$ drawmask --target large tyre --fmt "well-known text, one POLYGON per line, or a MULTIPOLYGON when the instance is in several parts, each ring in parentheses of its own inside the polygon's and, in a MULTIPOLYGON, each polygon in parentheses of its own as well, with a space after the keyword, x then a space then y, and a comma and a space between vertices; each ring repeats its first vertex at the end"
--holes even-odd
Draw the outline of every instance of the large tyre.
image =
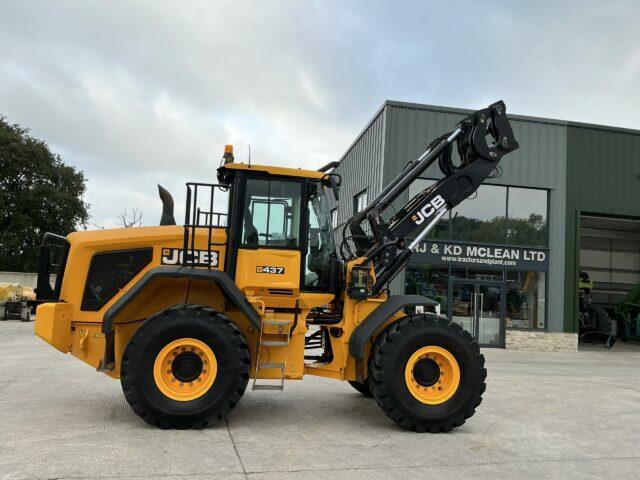
POLYGON ((594 316, 597 330, 601 333, 606 335, 615 336, 617 330, 616 325, 612 319, 608 314, 607 311, 600 307, 590 306, 589 308, 594 316))
POLYGON ((245 338, 235 324, 226 316, 212 309, 195 305, 186 305, 168 308, 151 317, 136 331, 127 344, 122 360, 121 371, 121 383, 126 399, 134 411, 149 424, 164 428, 202 428, 224 419, 240 400, 247 386, 250 370, 250 357, 245 338))
POLYGON ((588 305, 585 312, 581 314, 584 321, 580 324, 579 339, 587 342, 600 343, 604 344, 608 348, 612 348, 615 343, 618 330, 617 325, 604 309, 592 305, 588 305))
POLYGON ((375 400, 387 416, 405 428, 420 432, 446 432, 461 425, 474 414, 476 408, 480 405, 485 388, 486 370, 484 366, 484 358, 470 334, 457 324, 432 314, 419 314, 406 317, 391 325, 379 336, 374 346, 371 366, 372 388, 375 400))
POLYGON ((367 379, 364 384, 356 381, 349 381, 348 383, 356 390, 367 397, 372 398, 373 394, 371 390, 369 380, 367 379))

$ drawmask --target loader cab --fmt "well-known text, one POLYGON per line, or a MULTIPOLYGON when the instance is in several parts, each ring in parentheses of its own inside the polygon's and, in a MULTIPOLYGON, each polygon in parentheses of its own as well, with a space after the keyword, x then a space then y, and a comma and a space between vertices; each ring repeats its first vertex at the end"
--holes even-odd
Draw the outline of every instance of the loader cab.
POLYGON ((229 164, 221 168, 221 176, 232 188, 229 217, 229 248, 225 270, 247 294, 278 296, 297 296, 302 292, 337 293, 342 275, 342 267, 336 255, 327 197, 327 186, 323 185, 323 174, 319 172, 274 167, 248 166, 241 164, 229 164))

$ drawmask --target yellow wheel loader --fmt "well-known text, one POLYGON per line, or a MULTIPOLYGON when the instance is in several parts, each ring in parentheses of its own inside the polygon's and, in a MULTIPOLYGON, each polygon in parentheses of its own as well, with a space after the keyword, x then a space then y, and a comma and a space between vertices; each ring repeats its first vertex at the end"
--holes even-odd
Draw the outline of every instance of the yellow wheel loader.
POLYGON ((202 428, 224 419, 241 399, 249 382, 254 390, 282 390, 285 380, 301 380, 306 374, 347 381, 360 392, 373 397, 386 415, 402 426, 419 432, 445 432, 463 424, 474 412, 485 389, 486 369, 476 341, 458 325, 433 313, 421 313, 436 303, 420 295, 389 295, 388 284, 406 264, 412 250, 446 212, 474 193, 485 179, 496 174, 502 156, 518 148, 501 101, 467 116, 449 133, 433 141, 424 154, 410 163, 367 207, 345 223, 339 251, 335 246, 327 195, 338 197, 341 180, 333 163, 317 171, 235 163, 231 146, 226 147, 216 184, 188 183, 184 225, 176 226, 171 195, 160 187, 163 210, 160 226, 76 232, 64 237, 46 233, 41 247, 37 293, 36 334, 62 352, 69 353, 107 375, 120 380, 126 398, 134 412, 150 424, 163 428, 202 428), (444 177, 388 216, 386 209, 436 160, 444 177), (456 162, 451 158, 454 145, 457 149, 456 162))

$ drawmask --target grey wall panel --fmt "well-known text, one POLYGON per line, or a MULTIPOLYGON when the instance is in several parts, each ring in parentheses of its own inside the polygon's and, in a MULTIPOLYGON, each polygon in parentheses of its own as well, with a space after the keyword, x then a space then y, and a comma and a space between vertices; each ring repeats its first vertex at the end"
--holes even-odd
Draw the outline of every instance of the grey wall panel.
POLYGON ((600 251, 588 250, 584 249, 586 250, 581 250, 581 267, 586 269, 593 268, 611 268, 611 251, 600 251))
POLYGON ((635 252, 620 252, 612 251, 611 254, 611 267, 614 269, 627 270, 631 270, 640 271, 640 254, 635 252))
MULTIPOLYGON (((373 199, 380 192, 381 182, 381 174, 384 154, 385 130, 385 111, 382 107, 374 116, 351 146, 347 150, 340 160, 340 165, 335 171, 342 176, 342 185, 340 193, 340 201, 338 207, 338 225, 343 225, 345 221, 353 215, 353 196, 367 188, 369 200, 373 199)), ((332 208, 338 204, 333 200, 332 208)))
MULTIPOLYGON (((566 126, 564 122, 511 115, 511 121, 515 136, 520 144, 519 150, 507 156, 500 164, 503 169, 502 178, 487 181, 491 183, 540 188, 564 188, 563 166, 566 152, 566 126)), ((385 151, 385 163, 384 180, 386 184, 399 173, 406 163, 422 154, 430 142, 437 137, 453 130, 456 124, 472 111, 424 105, 407 104, 398 102, 387 102, 387 147, 385 151)), ((435 164, 425 176, 442 177, 435 164)))
POLYGON ((565 331, 565 293, 564 289, 566 266, 565 236, 566 226, 566 197, 565 193, 566 177, 566 163, 563 158, 558 174, 558 181, 562 180, 562 184, 550 191, 549 204, 549 275, 547 295, 548 299, 548 327, 550 331, 559 332, 565 331))

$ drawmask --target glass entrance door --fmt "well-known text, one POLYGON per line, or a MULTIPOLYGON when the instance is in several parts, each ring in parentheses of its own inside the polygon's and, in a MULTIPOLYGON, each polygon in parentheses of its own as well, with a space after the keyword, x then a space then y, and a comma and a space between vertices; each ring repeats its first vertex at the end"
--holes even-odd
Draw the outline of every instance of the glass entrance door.
POLYGON ((449 302, 450 308, 449 314, 450 320, 460 325, 466 330, 471 333, 472 336, 477 339, 476 333, 477 301, 477 295, 475 289, 475 285, 471 283, 463 283, 453 282, 452 288, 448 288, 452 297, 449 302))
POLYGON ((481 346, 504 347, 504 287, 502 282, 488 282, 457 280, 451 278, 449 292, 449 316, 450 320, 459 324, 472 335, 481 346))

